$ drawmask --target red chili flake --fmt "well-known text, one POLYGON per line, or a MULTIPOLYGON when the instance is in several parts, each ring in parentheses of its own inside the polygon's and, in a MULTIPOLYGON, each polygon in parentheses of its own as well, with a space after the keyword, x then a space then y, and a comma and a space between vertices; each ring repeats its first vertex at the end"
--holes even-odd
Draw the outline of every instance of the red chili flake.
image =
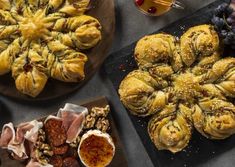
POLYGON ((135 0, 136 4, 139 6, 141 6, 144 2, 144 0, 135 0))
POLYGON ((119 69, 120 70, 125 71, 125 66, 126 65, 122 64, 118 67, 119 69))
POLYGON ((154 14, 154 12, 155 14, 157 10, 156 7, 152 7, 154 6, 150 7, 148 10, 148 13, 154 14))
POLYGON ((203 96, 208 97, 209 95, 207 91, 202 91, 203 96))

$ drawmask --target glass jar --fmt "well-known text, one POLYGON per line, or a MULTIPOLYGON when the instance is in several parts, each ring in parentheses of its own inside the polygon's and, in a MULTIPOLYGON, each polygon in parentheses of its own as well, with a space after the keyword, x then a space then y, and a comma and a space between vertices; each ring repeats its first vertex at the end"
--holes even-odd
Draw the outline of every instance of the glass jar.
POLYGON ((152 16, 159 16, 169 11, 171 8, 184 9, 184 8, 183 4, 176 0, 134 0, 134 2, 137 8, 142 12, 147 15, 152 16))

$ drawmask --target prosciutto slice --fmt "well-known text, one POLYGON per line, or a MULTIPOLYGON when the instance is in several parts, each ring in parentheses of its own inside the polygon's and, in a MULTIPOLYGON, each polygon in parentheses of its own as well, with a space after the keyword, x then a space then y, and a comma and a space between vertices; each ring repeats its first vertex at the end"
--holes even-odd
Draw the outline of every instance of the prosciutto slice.
POLYGON ((23 123, 22 123, 18 126, 16 136, 17 134, 17 140, 18 138, 19 142, 21 142, 25 139, 26 139, 31 142, 35 143, 37 139, 39 129, 42 128, 43 124, 42 122, 38 122, 37 120, 32 120, 34 121, 23 123))
POLYGON ((15 136, 15 132, 14 127, 12 123, 7 123, 9 124, 6 124, 3 126, 1 135, 0 140, 0 148, 1 146, 4 150, 5 149, 9 146, 8 145, 10 142, 15 136))
MULTIPOLYGON (((0 147, 4 148, 2 149, 7 149, 13 152, 13 156, 18 159, 22 160, 23 159, 27 159, 28 157, 27 151, 26 148, 33 148, 29 145, 35 142, 36 142, 38 134, 38 130, 43 126, 42 122, 39 122, 35 120, 34 121, 23 123, 18 126, 16 130, 15 131, 14 127, 12 123, 5 124, 3 127, 1 136, 0 141, 0 147), (25 140, 28 140, 28 142, 25 142, 25 140), (28 144, 26 147, 26 143, 28 144)), ((31 149, 30 149, 30 153, 31 153, 31 149)))
POLYGON ((68 103, 66 103, 63 109, 60 109, 57 115, 57 116, 61 118, 63 122, 62 124, 66 130, 67 138, 66 142, 69 143, 73 142, 77 137, 80 133, 83 127, 85 117, 88 113, 88 112, 87 108, 80 106, 68 103))

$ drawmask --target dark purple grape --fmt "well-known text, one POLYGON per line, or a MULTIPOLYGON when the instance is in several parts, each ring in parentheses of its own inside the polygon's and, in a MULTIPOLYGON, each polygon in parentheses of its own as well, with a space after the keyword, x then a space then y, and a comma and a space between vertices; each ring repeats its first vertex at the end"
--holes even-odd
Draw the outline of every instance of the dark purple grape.
POLYGON ((221 16, 225 11, 228 6, 228 4, 224 3, 220 5, 214 10, 214 14, 217 16, 221 16))
POLYGON ((228 3, 223 3, 220 5, 218 6, 221 7, 225 12, 226 8, 230 5, 228 3))
POLYGON ((228 7, 228 4, 226 3, 224 3, 220 5, 219 4, 218 8, 221 12, 225 12, 227 7, 228 7))
POLYGON ((231 31, 227 33, 227 37, 231 40, 233 40, 235 38, 235 34, 231 31))
POLYGON ((222 13, 222 11, 217 8, 214 10, 214 15, 216 16, 220 16, 222 13))
POLYGON ((220 18, 216 16, 213 16, 212 20, 211 20, 213 24, 217 25, 219 22, 220 18))
POLYGON ((225 12, 227 16, 231 15, 234 11, 233 8, 228 6, 225 11, 225 12))
POLYGON ((227 31, 225 30, 221 30, 221 35, 222 37, 226 37, 227 33, 227 31))
POLYGON ((234 21, 231 25, 232 27, 230 28, 235 28, 235 23, 234 21))
MULTIPOLYGON (((211 21, 214 25, 221 39, 222 41, 223 39, 224 44, 235 49, 235 10, 230 6, 226 3, 222 3, 224 4, 219 5, 214 11, 213 17, 212 17, 211 21)), ((232 0, 231 3, 235 4, 235 0, 232 0)))
POLYGON ((235 12, 234 12, 229 16, 234 19, 235 19, 235 12))
POLYGON ((226 19, 227 23, 230 25, 235 21, 233 19, 229 17, 229 18, 226 19))
POLYGON ((224 20, 222 19, 224 18, 220 18, 216 16, 214 16, 211 21, 212 21, 212 22, 218 30, 221 30, 225 24, 224 20))
POLYGON ((233 43, 235 40, 235 34, 234 33, 230 31, 229 33, 228 31, 228 33, 224 39, 223 42, 224 40, 224 44, 229 45, 235 45, 233 43))
POLYGON ((230 43, 230 41, 226 36, 223 41, 224 41, 224 44, 229 45, 230 43))

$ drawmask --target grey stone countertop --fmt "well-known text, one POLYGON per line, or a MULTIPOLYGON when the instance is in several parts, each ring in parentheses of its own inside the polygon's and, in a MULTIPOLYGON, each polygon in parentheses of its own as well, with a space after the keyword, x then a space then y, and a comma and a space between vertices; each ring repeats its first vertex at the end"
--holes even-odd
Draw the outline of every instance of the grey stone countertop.
MULTIPOLYGON (((124 146, 125 151, 129 166, 132 167, 151 167, 153 166, 129 118, 124 108, 119 100, 118 96, 112 85, 111 81, 105 76, 103 67, 93 76, 93 78, 89 81, 80 89, 71 94, 70 94, 65 97, 57 99, 53 101, 32 104, 28 102, 23 102, 17 101, 0 96, 0 126, 10 121, 17 124, 23 121, 30 120, 43 116, 56 111, 67 102, 77 102, 100 96, 106 96, 109 100, 114 109, 112 113, 119 132, 120 137, 124 146)), ((132 0, 115 0, 116 24, 116 31, 112 49, 111 48, 110 53, 118 50, 137 40, 145 35, 153 32, 187 15, 188 15, 214 1, 215 0, 181 0, 186 6, 186 10, 177 10, 173 9, 163 16, 157 17, 149 17, 144 15, 137 10, 132 0)))

